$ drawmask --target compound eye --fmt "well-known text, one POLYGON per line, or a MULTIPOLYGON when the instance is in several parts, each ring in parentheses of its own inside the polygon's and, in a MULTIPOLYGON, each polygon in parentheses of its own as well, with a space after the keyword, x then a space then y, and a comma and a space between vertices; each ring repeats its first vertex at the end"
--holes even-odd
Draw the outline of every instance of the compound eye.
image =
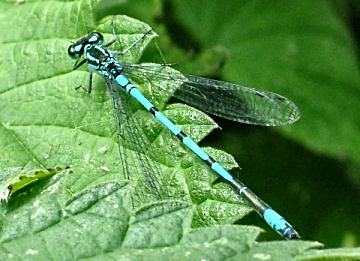
POLYGON ((70 58, 75 59, 75 60, 80 58, 81 54, 81 46, 79 49, 79 46, 70 45, 68 49, 68 54, 70 58))
POLYGON ((101 44, 103 43, 103 39, 104 39, 102 34, 97 32, 92 32, 88 37, 88 42, 91 44, 101 44))

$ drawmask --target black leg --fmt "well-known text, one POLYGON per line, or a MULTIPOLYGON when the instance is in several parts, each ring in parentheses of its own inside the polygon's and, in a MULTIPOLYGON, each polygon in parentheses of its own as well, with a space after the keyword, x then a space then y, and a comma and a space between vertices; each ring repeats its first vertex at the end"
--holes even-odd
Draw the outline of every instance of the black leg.
POLYGON ((80 85, 76 87, 75 86, 75 90, 77 90, 81 88, 82 89, 88 93, 89 94, 91 93, 92 87, 92 80, 93 74, 92 72, 88 72, 90 73, 89 77, 89 81, 88 86, 86 89, 84 86, 80 85))
POLYGON ((89 80, 88 88, 87 93, 90 94, 92 89, 92 81, 93 73, 92 72, 88 72, 90 73, 89 80))
POLYGON ((112 51, 113 54, 117 56, 123 55, 127 53, 127 52, 141 41, 149 34, 152 32, 152 29, 151 29, 135 41, 129 46, 124 50, 122 51, 112 51))
POLYGON ((112 28, 112 37, 110 41, 109 42, 102 45, 104 47, 106 47, 110 46, 116 42, 116 36, 115 31, 114 27, 115 29, 114 23, 114 19, 111 24, 112 28))
POLYGON ((79 60, 75 62, 77 63, 74 64, 73 70, 75 70, 79 68, 81 66, 87 62, 86 58, 85 60, 84 58, 83 60, 79 62, 79 60))

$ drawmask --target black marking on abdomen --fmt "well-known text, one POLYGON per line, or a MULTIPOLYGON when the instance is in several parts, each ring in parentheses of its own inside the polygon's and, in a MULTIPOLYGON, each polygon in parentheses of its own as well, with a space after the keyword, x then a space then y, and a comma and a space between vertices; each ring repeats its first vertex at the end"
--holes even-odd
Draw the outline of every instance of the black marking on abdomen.
POLYGON ((208 158, 209 159, 204 160, 205 163, 210 167, 216 162, 210 155, 208 158))
POLYGON ((122 87, 126 90, 127 85, 131 84, 132 86, 128 91, 129 95, 133 89, 137 89, 129 80, 128 83, 124 86, 122 87))
POLYGON ((155 115, 159 110, 154 106, 150 108, 149 112, 154 116, 155 116, 155 115))
POLYGON ((180 131, 176 136, 178 139, 179 137, 179 140, 183 141, 184 138, 188 136, 182 131, 180 131))

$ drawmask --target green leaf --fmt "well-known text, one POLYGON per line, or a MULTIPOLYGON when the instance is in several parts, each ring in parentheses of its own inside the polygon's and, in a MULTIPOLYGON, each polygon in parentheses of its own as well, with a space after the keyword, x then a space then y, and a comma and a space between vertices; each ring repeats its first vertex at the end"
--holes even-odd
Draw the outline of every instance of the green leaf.
POLYGON ((317 250, 315 250, 309 251, 305 253, 297 259, 302 260, 310 261, 315 260, 324 260, 328 261, 333 260, 359 260, 360 258, 360 248, 346 249, 342 249, 337 249, 317 250))
MULTIPOLYGON (((8 205, 1 207, 1 259, 60 259, 71 260, 83 258, 106 259, 168 259, 172 257, 191 260, 196 259, 223 259, 249 253, 256 258, 265 251, 281 253, 285 257, 292 258, 319 244, 299 241, 288 251, 283 251, 288 242, 275 242, 269 247, 264 243, 254 242, 261 229, 254 227, 226 225, 206 227, 210 224, 222 224, 231 223, 247 214, 250 210, 226 184, 214 184, 216 178, 204 164, 181 145, 146 112, 131 102, 130 115, 141 123, 144 138, 152 145, 146 155, 149 161, 160 166, 166 177, 172 178, 175 199, 148 203, 134 209, 132 199, 138 189, 136 176, 126 180, 119 154, 110 96, 106 93, 104 80, 96 76, 91 96, 73 89, 88 82, 88 71, 84 70, 72 71, 73 64, 66 54, 70 42, 92 31, 103 32, 107 41, 111 36, 111 24, 113 20, 119 43, 111 48, 121 50, 150 29, 148 25, 125 16, 107 17, 98 22, 94 21, 92 11, 97 1, 92 0, 77 1, 28 1, 21 5, 2 2, 0 6, 6 10, 0 18, 0 31, 5 36, 0 41, 0 80, 5 84, 0 86, 0 146, 2 150, 0 167, 21 166, 32 168, 55 166, 71 166, 73 173, 69 175, 56 175, 50 179, 31 184, 28 193, 14 195, 8 205), (5 34, 9 27, 16 28, 13 34, 5 34)), ((145 81, 139 83, 139 87, 176 123, 191 135, 196 141, 200 141, 217 126, 209 117, 196 110, 180 104, 165 105, 175 86, 169 85, 169 90, 163 90, 153 78, 152 85, 145 81)), ((138 62, 151 36, 122 58, 124 62, 138 62)), ((220 161, 230 168, 237 167, 236 163, 231 156, 218 150, 206 148, 220 161)), ((133 158, 134 152, 121 145, 127 152, 126 157, 133 158)))
POLYGON ((58 260, 73 260, 82 257, 92 256, 100 252, 114 248, 120 240, 119 234, 125 233, 127 229, 125 225, 130 217, 128 211, 123 207, 122 203, 128 191, 123 184, 110 183, 95 187, 84 193, 79 194, 69 199, 64 183, 65 179, 64 175, 57 175, 44 187, 35 186, 29 195, 19 195, 14 203, 1 210, 2 218, 1 243, 2 247, 0 254, 2 260, 14 259, 41 260, 49 259, 58 260))
MULTIPOLYGON (((69 195, 66 191, 65 176, 60 174, 53 177, 49 183, 44 187, 35 186, 31 193, 33 197, 26 195, 20 195, 12 206, 7 208, 0 208, 2 215, 1 247, 0 256, 1 260, 15 259, 40 260, 75 260, 83 258, 90 258, 95 260, 128 259, 164 260, 170 258, 180 258, 184 260, 191 260, 203 258, 217 260, 231 257, 235 255, 248 253, 251 248, 256 245, 255 240, 260 230, 254 227, 228 225, 209 228, 190 229, 194 207, 184 202, 170 201, 149 205, 133 213, 132 207, 126 204, 131 191, 127 185, 113 182, 101 184, 76 195, 69 195)), ((314 243, 298 242, 298 250, 318 246, 314 243)), ((292 257, 292 251, 283 251, 282 256, 292 257)), ((258 253, 254 249, 252 253, 258 253)), ((261 244, 255 248, 260 248, 261 244)))

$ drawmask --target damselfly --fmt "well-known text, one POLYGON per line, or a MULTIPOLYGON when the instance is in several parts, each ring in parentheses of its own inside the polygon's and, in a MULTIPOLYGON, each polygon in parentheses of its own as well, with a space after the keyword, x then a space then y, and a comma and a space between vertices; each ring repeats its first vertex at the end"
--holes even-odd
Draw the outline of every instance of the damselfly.
MULTIPOLYGON (((249 202, 260 216, 278 233, 288 239, 300 239, 299 235, 288 222, 232 175, 221 165, 210 156, 195 142, 153 105, 127 77, 151 78, 153 76, 164 80, 164 84, 175 84, 179 87, 175 93, 176 97, 196 107, 222 117, 244 123, 271 126, 289 124, 299 119, 299 112, 296 106, 288 99, 272 92, 260 91, 225 82, 198 77, 173 73, 168 71, 164 65, 134 65, 124 64, 118 61, 117 57, 124 54, 153 32, 150 30, 123 51, 113 51, 106 49, 116 41, 116 36, 113 31, 113 37, 109 43, 103 43, 104 39, 102 33, 94 32, 79 39, 68 47, 68 55, 77 61, 74 66, 74 70, 87 63, 90 71, 90 81, 88 92, 91 93, 92 73, 96 72, 104 77, 107 83, 107 87, 112 97, 116 122, 120 138, 129 137, 128 143, 133 147, 141 165, 144 176, 152 191, 160 196, 165 188, 157 186, 156 176, 161 175, 161 170, 149 161, 137 147, 144 146, 137 136, 136 130, 128 127, 126 121, 131 119, 128 113, 129 108, 124 105, 125 93, 128 94, 136 100, 187 147, 207 164, 213 171, 232 185, 241 196, 249 202), (123 135, 124 130, 128 135, 123 135)), ((122 164, 126 165, 126 158, 124 151, 120 150, 122 164)), ((125 172, 130 172, 127 166, 123 166, 125 172)))

